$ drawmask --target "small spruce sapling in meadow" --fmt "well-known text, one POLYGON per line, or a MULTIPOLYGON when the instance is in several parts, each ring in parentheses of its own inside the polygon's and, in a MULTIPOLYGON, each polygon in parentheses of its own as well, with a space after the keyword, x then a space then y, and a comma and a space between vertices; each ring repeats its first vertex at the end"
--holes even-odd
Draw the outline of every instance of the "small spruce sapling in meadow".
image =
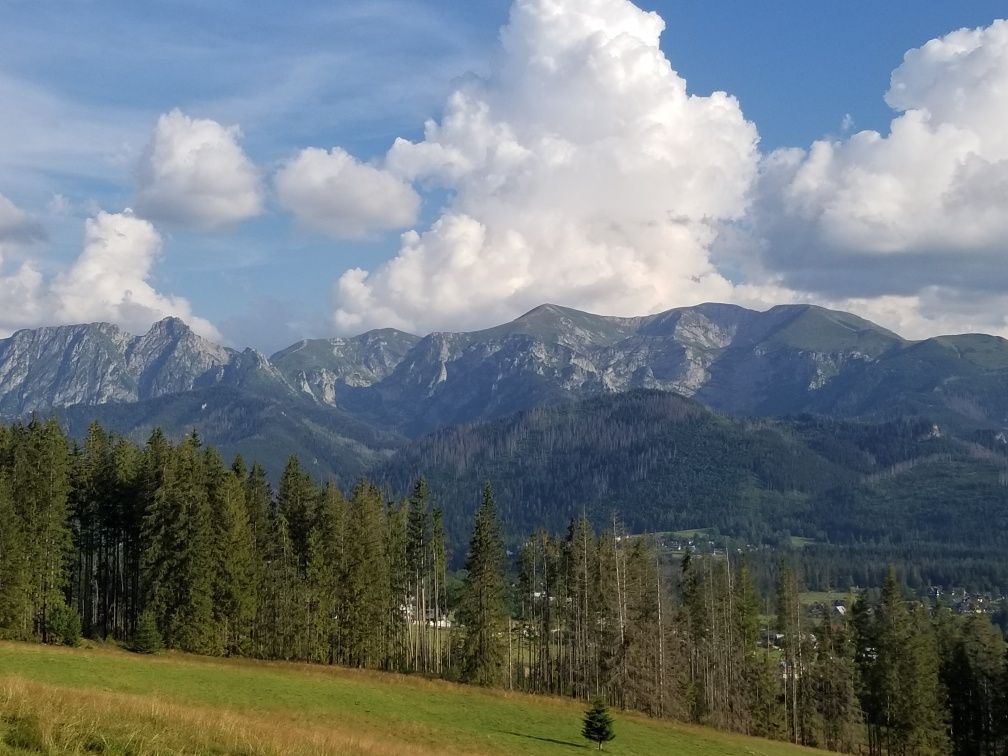
POLYGON ((138 653, 153 654, 160 650, 163 644, 153 612, 146 610, 140 614, 131 646, 133 651, 138 653))
POLYGON ((587 739, 598 744, 598 749, 602 750, 603 743, 613 740, 615 736, 613 729, 613 721, 604 702, 600 699, 595 699, 590 708, 586 711, 583 722, 582 735, 587 739))
POLYGON ((61 602, 52 606, 48 619, 48 633, 51 641, 55 641, 57 637, 62 644, 73 647, 79 644, 82 635, 81 620, 77 610, 61 602))

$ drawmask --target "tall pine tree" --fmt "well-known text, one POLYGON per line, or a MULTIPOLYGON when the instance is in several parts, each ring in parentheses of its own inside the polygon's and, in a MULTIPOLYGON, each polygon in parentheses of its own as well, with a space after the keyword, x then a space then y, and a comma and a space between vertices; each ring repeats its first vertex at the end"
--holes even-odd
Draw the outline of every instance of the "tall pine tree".
POLYGON ((239 655, 247 654, 251 646, 253 620, 256 612, 257 592, 256 580, 258 576, 255 538, 248 517, 245 495, 244 483, 234 471, 225 467, 216 451, 208 450, 204 457, 207 479, 207 492, 213 527, 214 614, 221 633, 221 644, 225 653, 239 655))
POLYGON ((458 609, 458 617, 464 629, 460 658, 462 679, 480 685, 496 685, 502 682, 506 656, 507 608, 506 603, 505 554, 496 504, 491 487, 488 482, 484 489, 482 502, 475 516, 474 528, 466 561, 466 575, 458 609))

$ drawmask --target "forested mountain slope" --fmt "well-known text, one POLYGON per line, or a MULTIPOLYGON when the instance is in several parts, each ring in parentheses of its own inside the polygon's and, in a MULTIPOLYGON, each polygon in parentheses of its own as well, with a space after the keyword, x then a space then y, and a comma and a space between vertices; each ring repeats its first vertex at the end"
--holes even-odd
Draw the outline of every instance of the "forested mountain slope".
POLYGON ((926 419, 873 423, 804 416, 775 420, 738 420, 717 414, 688 399, 664 392, 638 391, 524 412, 496 422, 444 429, 409 445, 373 474, 398 492, 417 474, 428 475, 434 495, 445 503, 448 532, 461 533, 476 504, 473 493, 485 479, 493 482, 507 533, 522 534, 540 525, 558 532, 584 511, 599 527, 611 526, 614 513, 630 532, 712 529, 751 549, 791 544, 792 536, 810 540, 814 548, 859 547, 868 556, 911 553, 917 561, 932 556, 962 564, 983 562, 983 581, 1008 586, 1008 475, 1001 443, 989 448, 946 435, 926 419))
POLYGON ((204 441, 217 447, 229 459, 240 453, 245 459, 261 461, 271 480, 277 481, 289 456, 296 455, 313 475, 321 479, 333 479, 347 487, 372 467, 387 460, 407 440, 398 434, 375 428, 337 409, 300 397, 277 397, 224 386, 217 386, 133 403, 112 403, 96 406, 77 405, 52 411, 73 438, 83 439, 93 421, 142 445, 157 427, 171 438, 180 439, 195 430, 204 441))

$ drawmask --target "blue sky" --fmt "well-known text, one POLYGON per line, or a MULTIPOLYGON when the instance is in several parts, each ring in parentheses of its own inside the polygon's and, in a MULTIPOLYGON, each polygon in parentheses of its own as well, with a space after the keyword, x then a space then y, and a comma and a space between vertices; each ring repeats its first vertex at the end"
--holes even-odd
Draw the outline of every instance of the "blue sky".
MULTIPOLYGON (((308 228, 277 202, 271 176, 305 147, 341 148, 362 161, 382 161, 396 137, 421 141, 425 119, 441 117, 447 97, 471 76, 490 76, 498 63, 498 31, 507 21, 511 2, 488 0, 478 3, 363 1, 354 3, 184 2, 119 3, 88 1, 43 2, 0 0, 0 165, 0 193, 44 229, 46 240, 7 251, 4 273, 26 259, 45 277, 56 275, 80 254, 83 223, 100 209, 117 214, 137 198, 137 166, 160 115, 177 108, 187 116, 240 127, 239 145, 262 176, 264 197, 260 214, 212 229, 154 222, 164 244, 149 279, 154 289, 182 297, 228 341, 273 350, 295 337, 333 334, 333 285, 349 267, 372 270, 398 253, 400 228, 376 230, 360 238, 333 238, 308 228)), ((785 147, 808 148, 815 140, 873 128, 886 136, 894 113, 883 99, 891 74, 908 50, 961 27, 988 27, 1004 10, 995 2, 702 3, 641 1, 638 7, 659 13, 666 25, 660 49, 696 95, 724 90, 738 99, 743 114, 758 130, 760 155, 785 147)), ((841 292, 797 284, 780 270, 757 274, 725 252, 714 264, 760 283, 816 293, 826 302, 857 301, 857 286, 841 292)), ((460 187, 417 182, 424 203, 412 227, 425 230, 460 187)), ((447 309, 442 320, 416 321, 415 329, 452 326, 457 311, 447 309)), ((963 325, 1001 325, 981 315, 964 315, 963 325)), ((938 281, 890 294, 915 297, 938 281)), ((527 300, 509 296, 498 313, 527 300)), ((531 289, 549 295, 548 285, 531 289)), ((933 317, 932 329, 946 324, 933 317)))

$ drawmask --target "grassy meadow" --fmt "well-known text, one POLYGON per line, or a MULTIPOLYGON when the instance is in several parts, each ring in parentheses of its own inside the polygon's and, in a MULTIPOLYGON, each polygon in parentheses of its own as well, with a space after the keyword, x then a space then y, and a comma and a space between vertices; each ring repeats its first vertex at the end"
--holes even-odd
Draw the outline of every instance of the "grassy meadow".
MULTIPOLYGON (((307 665, 225 660, 175 654, 148 657, 108 648, 70 649, 0 642, 0 753, 81 753, 142 754, 192 753, 261 754, 355 753, 376 754, 563 754, 593 748, 579 736, 583 704, 573 701, 479 689, 414 677, 307 665)), ((807 749, 615 712, 617 738, 604 749, 610 754, 680 754, 691 756, 742 754, 757 756, 815 753, 807 749)))

